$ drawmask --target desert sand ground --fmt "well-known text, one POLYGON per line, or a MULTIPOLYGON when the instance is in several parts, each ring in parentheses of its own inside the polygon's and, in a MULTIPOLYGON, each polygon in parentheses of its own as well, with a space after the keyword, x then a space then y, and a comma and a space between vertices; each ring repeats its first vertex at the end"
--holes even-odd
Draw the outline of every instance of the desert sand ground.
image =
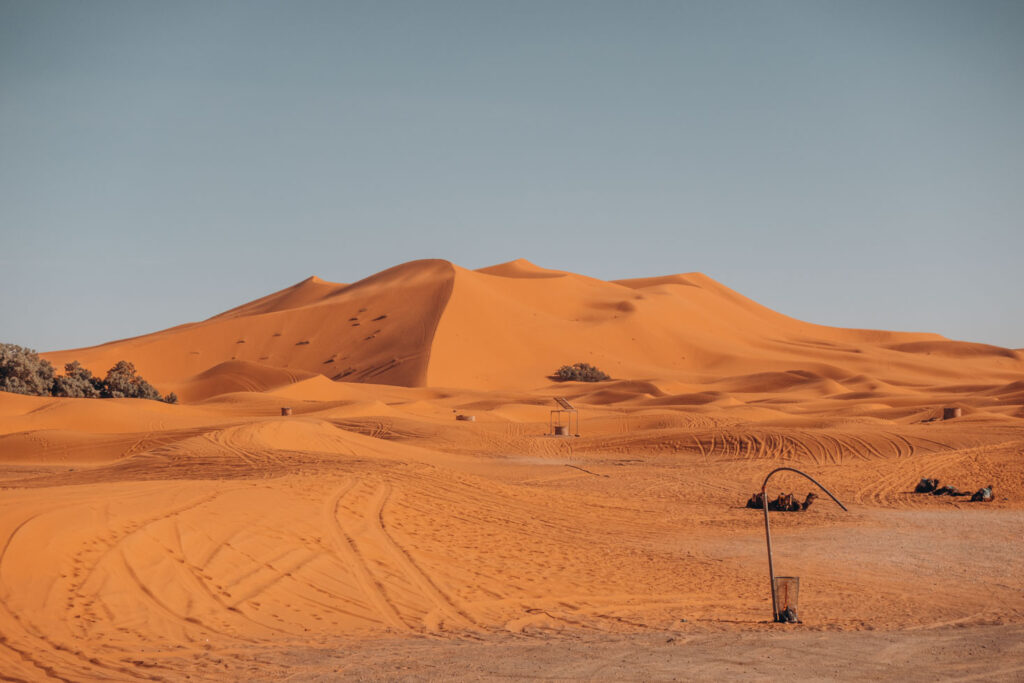
MULTIPOLYGON (((70 399, 0 395, 0 671, 7 680, 259 680, 548 678, 553 679, 1024 679, 1024 353, 930 335, 824 328, 773 313, 699 274, 608 283, 517 262, 475 271, 434 261, 409 263, 350 286, 311 280, 202 322, 94 348, 45 354, 57 365, 75 358, 98 374, 123 357, 162 390, 179 392, 181 405, 124 399, 70 399), (824 496, 804 513, 772 513, 776 574, 801 577, 800 624, 772 624, 762 515, 743 506, 770 470, 796 466, 826 485, 850 509, 846 513, 824 496), (924 475, 969 491, 992 483, 997 499, 988 503, 911 493, 924 475), (578 438, 548 436, 553 397, 566 397, 582 411, 578 438), (614 376, 602 384, 556 383, 547 377, 559 364, 591 361, 614 376), (962 417, 935 420, 946 406, 962 408, 962 417)), ((780 473, 769 489, 805 494, 814 487, 796 474, 780 473)))

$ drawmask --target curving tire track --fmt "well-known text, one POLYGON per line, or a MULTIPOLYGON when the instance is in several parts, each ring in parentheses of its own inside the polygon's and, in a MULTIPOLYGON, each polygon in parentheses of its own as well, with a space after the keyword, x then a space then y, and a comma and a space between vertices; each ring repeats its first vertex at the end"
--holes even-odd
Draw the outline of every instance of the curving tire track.
POLYGON ((463 608, 458 606, 416 562, 406 549, 397 543, 387 531, 383 519, 383 509, 391 495, 391 487, 385 484, 380 486, 367 505, 366 516, 371 523, 371 530, 389 550, 396 563, 406 576, 433 605, 438 612, 453 621, 460 623, 466 627, 480 629, 484 628, 463 608))
POLYGON ((359 549, 352 535, 348 533, 339 519, 338 510, 342 500, 356 488, 358 481, 353 480, 347 482, 337 489, 326 501, 323 509, 324 521, 328 534, 333 540, 333 551, 342 564, 353 572, 358 585, 376 611, 381 622, 400 631, 412 630, 399 614, 395 605, 388 597, 381 582, 374 577, 369 564, 359 549))
MULTIPOLYGON (((96 668, 111 672, 125 674, 135 678, 141 677, 151 680, 163 680, 158 676, 142 675, 136 671, 121 667, 106 664, 93 657, 89 657, 79 650, 57 643, 29 626, 18 612, 9 606, 5 595, 6 589, 0 580, 0 609, 20 631, 19 637, 31 640, 42 646, 35 648, 70 655, 79 663, 73 667, 75 676, 92 676, 96 668)), ((0 645, 17 654, 23 661, 44 674, 46 679, 63 681, 68 683, 72 680, 61 675, 56 668, 34 657, 28 652, 13 644, 11 634, 0 634, 0 645)), ((0 549, 0 579, 3 574, 2 567, 14 538, 30 523, 46 515, 61 511, 74 506, 67 506, 52 510, 48 510, 31 515, 20 522, 8 535, 0 549)))

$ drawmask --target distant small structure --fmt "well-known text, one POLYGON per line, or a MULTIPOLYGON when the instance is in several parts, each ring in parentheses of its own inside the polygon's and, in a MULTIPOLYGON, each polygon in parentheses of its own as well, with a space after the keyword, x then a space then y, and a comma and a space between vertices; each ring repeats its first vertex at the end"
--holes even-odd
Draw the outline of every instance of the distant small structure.
POLYGON ((947 420, 957 418, 962 416, 962 408, 958 407, 943 407, 942 419, 947 420))
POLYGON ((290 407, 281 407, 281 415, 284 416, 291 416, 292 414, 292 408, 290 407))
POLYGON ((575 416, 576 429, 574 436, 579 437, 579 412, 567 399, 560 397, 553 397, 559 408, 550 411, 549 418, 550 435, 555 436, 569 436, 572 432, 573 417, 575 416), (565 419, 567 424, 563 424, 563 416, 565 419))
POLYGON ((475 422, 475 415, 457 414, 455 420, 460 421, 475 422))

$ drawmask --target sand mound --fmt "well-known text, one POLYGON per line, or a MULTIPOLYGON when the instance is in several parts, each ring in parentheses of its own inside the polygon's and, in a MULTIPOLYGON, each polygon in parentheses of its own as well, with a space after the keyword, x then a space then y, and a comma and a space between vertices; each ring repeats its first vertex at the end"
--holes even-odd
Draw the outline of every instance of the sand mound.
POLYGON ((536 265, 525 259, 519 259, 492 266, 479 269, 475 272, 502 277, 515 278, 553 278, 565 276, 567 273, 560 271, 544 269, 536 265))
POLYGON ((313 373, 300 370, 291 370, 273 367, 249 361, 234 360, 221 363, 189 379, 177 386, 176 391, 181 401, 200 401, 221 394, 244 391, 261 392, 292 384, 312 377, 313 373))
POLYGON ((271 393, 276 396, 298 400, 323 401, 349 401, 365 399, 367 395, 366 391, 347 383, 333 381, 321 375, 317 375, 295 383, 275 389, 271 393))
POLYGON ((887 348, 905 353, 935 355, 950 358, 974 358, 997 357, 1021 360, 1021 355, 1016 351, 1006 348, 984 344, 957 341, 940 340, 936 341, 929 341, 913 342, 887 345, 887 348))

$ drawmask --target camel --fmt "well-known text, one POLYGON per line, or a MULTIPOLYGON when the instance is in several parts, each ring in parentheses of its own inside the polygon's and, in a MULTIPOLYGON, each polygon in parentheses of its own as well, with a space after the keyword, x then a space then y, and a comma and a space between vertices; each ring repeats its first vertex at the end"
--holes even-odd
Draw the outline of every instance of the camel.
POLYGON ((956 487, 948 485, 936 489, 932 491, 932 495, 939 496, 943 495, 956 496, 966 496, 971 494, 959 491, 956 487))
MULTIPOLYGON (((775 511, 805 511, 818 496, 817 494, 810 492, 801 504, 792 493, 786 494, 780 494, 776 499, 768 501, 768 509, 775 511)), ((764 494, 759 492, 752 495, 748 500, 746 504, 746 508, 759 509, 763 509, 764 505, 764 494)))
POLYGON ((793 494, 781 494, 774 500, 769 502, 769 510, 784 511, 791 511, 794 503, 793 494))
POLYGON ((990 502, 994 497, 992 491, 992 485, 990 484, 986 487, 980 489, 972 495, 971 502, 990 502))
POLYGON ((923 478, 918 484, 915 489, 915 493, 932 493, 938 488, 939 480, 930 478, 923 478))

